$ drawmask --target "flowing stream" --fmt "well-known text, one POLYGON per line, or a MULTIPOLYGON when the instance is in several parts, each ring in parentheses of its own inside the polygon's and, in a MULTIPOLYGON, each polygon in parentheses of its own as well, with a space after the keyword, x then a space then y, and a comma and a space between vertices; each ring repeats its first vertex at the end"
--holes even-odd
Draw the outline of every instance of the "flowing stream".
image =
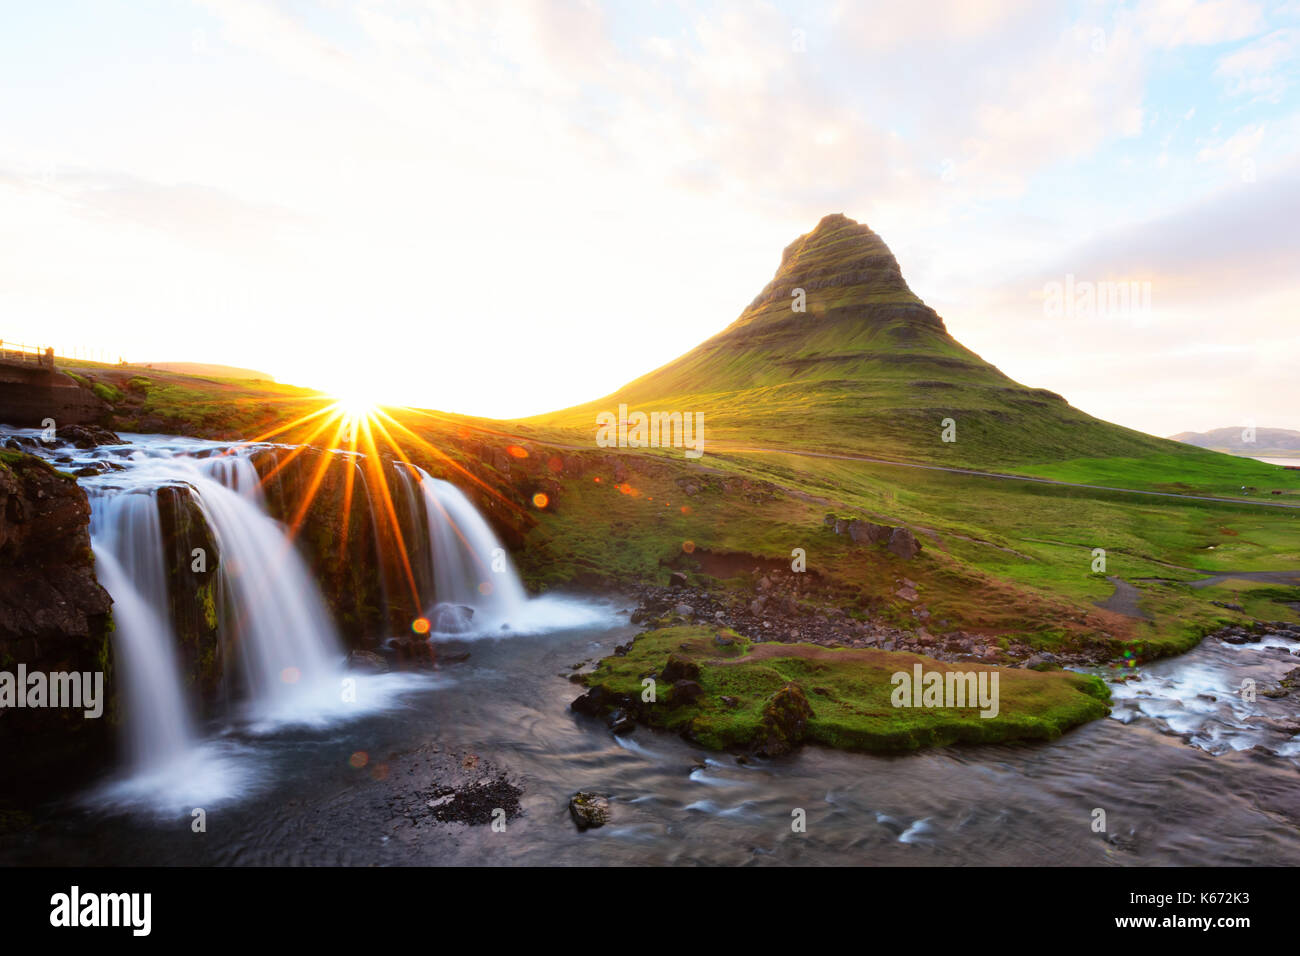
POLYGON ((1152 666, 1117 699, 1115 717, 1092 722, 1050 743, 943 748, 895 758, 808 748, 791 757, 740 764, 730 755, 706 752, 672 735, 640 729, 617 738, 599 721, 573 714, 567 707, 580 690, 564 677, 573 664, 607 654, 637 631, 624 623, 472 642, 469 660, 442 673, 442 684, 349 724, 259 740, 276 776, 266 788, 210 814, 208 836, 191 834, 187 816, 165 823, 93 811, 59 811, 60 826, 27 855, 0 852, 16 862, 88 862, 138 864, 436 865, 441 864, 652 864, 1281 865, 1300 864, 1300 768, 1295 757, 1277 756, 1280 738, 1254 729, 1235 735, 1233 707, 1198 698, 1210 680, 1218 694, 1230 694, 1241 666, 1274 678, 1297 661, 1263 645, 1205 645, 1180 658, 1152 666), (468 754, 500 765, 523 790, 522 812, 501 834, 488 827, 413 822, 409 809, 423 807, 439 756, 460 767, 468 754), (580 788, 611 796, 612 823, 580 834, 569 818, 566 801, 580 788), (807 832, 792 832, 792 811, 806 811, 807 832), (1106 833, 1092 831, 1095 809, 1106 811, 1106 833), (1180 699, 1170 685, 1186 673, 1188 698, 1180 699), (1266 738, 1273 752, 1251 749, 1266 738))

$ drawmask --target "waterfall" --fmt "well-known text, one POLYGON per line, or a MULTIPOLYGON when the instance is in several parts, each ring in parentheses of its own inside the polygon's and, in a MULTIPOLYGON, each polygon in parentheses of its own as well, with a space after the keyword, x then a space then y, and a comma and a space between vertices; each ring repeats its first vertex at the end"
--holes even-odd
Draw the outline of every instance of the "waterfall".
POLYGON ((337 702, 344 650, 314 580, 282 527, 268 515, 255 467, 245 456, 222 456, 194 462, 195 475, 190 478, 197 500, 218 545, 222 637, 236 646, 244 678, 251 693, 251 712, 262 719, 315 721, 337 702))
MULTIPOLYGON (((284 525, 273 518, 253 456, 274 446, 234 447, 194 439, 137 436, 132 443, 86 450, 59 449, 45 456, 69 454, 75 465, 94 465, 96 473, 81 476, 91 507, 90 534, 98 579, 113 599, 114 688, 124 719, 125 773, 105 783, 91 801, 146 808, 167 815, 240 797, 265 776, 246 737, 282 726, 322 726, 395 706, 401 695, 442 685, 439 674, 345 672, 343 645, 318 586, 284 525), (203 604, 205 625, 219 637, 228 700, 237 707, 220 728, 200 728, 184 665, 177 621, 188 611, 175 605, 190 569, 169 563, 189 560, 189 540, 167 541, 174 522, 178 536, 199 520, 216 553, 205 556, 212 605, 203 604), (185 488, 184 514, 160 510, 161 488, 185 488)), ((406 533, 421 596, 437 636, 500 636, 590 624, 604 613, 556 595, 530 601, 508 555, 484 519, 460 490, 411 465, 398 465, 394 488, 412 519, 406 533)), ((383 557, 375 490, 354 455, 350 461, 375 532, 375 571, 383 587, 383 557)))
POLYGON ((429 570, 420 584, 428 618, 435 634, 486 634, 521 628, 529 600, 511 560, 485 519, 454 484, 431 477, 420 468, 408 464, 397 469, 409 494, 418 495, 425 513, 426 533, 415 545, 423 551, 415 566, 429 570), (468 616, 462 608, 473 610, 468 616))
MULTIPOLYGON (((166 667, 175 670, 174 650, 176 639, 167 617, 168 596, 156 492, 161 485, 181 482, 189 487, 216 543, 217 611, 222 641, 237 662, 247 695, 247 714, 257 720, 315 722, 338 703, 343 647, 315 583, 282 526, 269 516, 256 469, 245 454, 218 455, 204 459, 157 453, 136 456, 136 465, 126 473, 87 483, 92 497, 92 539, 98 552, 106 555, 104 583, 129 629, 123 656, 129 660, 146 645, 161 650, 145 654, 152 670, 126 685, 128 713, 152 714, 155 708, 171 708, 155 717, 180 729, 188 724, 163 718, 173 712, 168 700, 179 695, 174 678, 166 679, 166 667)), ((139 746, 154 747, 148 741, 141 737, 139 746)), ((162 734, 156 729, 139 732, 162 734)))
POLYGON ((138 772, 150 772, 177 760, 187 752, 194 738, 192 718, 182 692, 182 684, 176 658, 176 637, 165 613, 169 607, 163 555, 163 541, 156 499, 152 493, 134 491, 115 495, 92 494, 91 530, 97 577, 113 598, 115 666, 122 682, 127 752, 131 766, 138 772))

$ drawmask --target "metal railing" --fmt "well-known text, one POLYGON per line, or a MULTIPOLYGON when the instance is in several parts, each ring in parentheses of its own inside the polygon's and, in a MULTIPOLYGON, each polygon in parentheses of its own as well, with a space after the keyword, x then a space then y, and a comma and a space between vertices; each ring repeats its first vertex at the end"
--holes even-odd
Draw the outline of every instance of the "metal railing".
POLYGON ((12 364, 35 364, 51 369, 55 367, 54 348, 48 347, 34 346, 0 340, 0 362, 12 364))

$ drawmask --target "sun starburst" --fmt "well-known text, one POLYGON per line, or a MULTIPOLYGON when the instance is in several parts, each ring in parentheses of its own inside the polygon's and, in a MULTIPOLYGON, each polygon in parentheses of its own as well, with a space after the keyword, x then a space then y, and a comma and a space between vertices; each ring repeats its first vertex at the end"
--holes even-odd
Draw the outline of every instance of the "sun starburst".
MULTIPOLYGON (((418 605, 421 596, 390 483, 397 473, 391 462, 420 464, 440 474, 463 480, 512 511, 523 512, 522 507, 435 443, 443 432, 464 441, 476 432, 481 438, 502 443, 502 447, 517 447, 515 436, 440 413, 381 405, 371 396, 349 388, 316 399, 322 404, 235 446, 230 450, 273 440, 290 447, 276 453, 274 463, 261 474, 264 488, 284 479, 287 469, 311 448, 326 451, 297 482, 296 506, 288 519, 289 541, 300 533, 334 468, 342 468, 342 499, 337 521, 340 562, 347 560, 349 535, 352 529, 358 491, 372 502, 371 513, 399 566, 395 568, 418 605)), ((465 537, 446 512, 439 516, 460 539, 465 537)))

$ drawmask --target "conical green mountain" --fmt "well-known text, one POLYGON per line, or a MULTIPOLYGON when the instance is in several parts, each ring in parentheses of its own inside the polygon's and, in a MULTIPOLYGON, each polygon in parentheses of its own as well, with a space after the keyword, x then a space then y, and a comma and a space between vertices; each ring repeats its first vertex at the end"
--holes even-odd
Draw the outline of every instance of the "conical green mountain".
POLYGON ((854 453, 893 459, 985 467, 1097 457, 1133 457, 1184 452, 1187 447, 1092 418, 1049 391, 1022 386, 950 337, 941 318, 910 290, 891 251, 873 230, 840 214, 832 214, 785 248, 777 274, 731 325, 686 354, 596 402, 533 420, 542 424, 594 430, 596 413, 626 404, 629 410, 703 413, 709 450, 740 446, 854 453), (943 441, 945 419, 955 423, 947 432, 956 441, 943 441))

